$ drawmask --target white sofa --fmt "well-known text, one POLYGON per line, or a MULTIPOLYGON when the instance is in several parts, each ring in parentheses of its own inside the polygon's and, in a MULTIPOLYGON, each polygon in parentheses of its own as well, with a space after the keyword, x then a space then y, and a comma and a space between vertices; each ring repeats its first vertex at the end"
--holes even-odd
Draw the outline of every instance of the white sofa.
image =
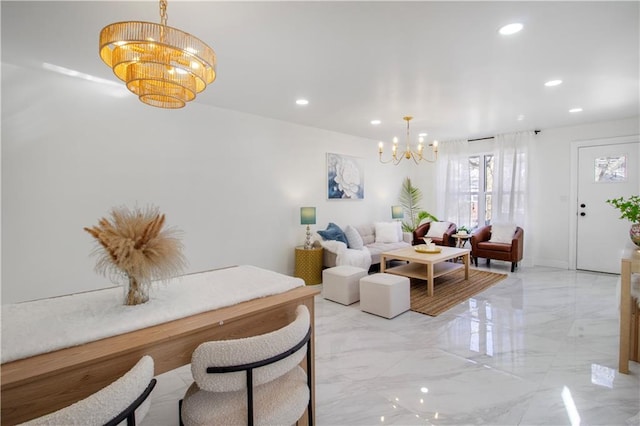
POLYGON ((323 255, 323 267, 331 267, 345 265, 357 266, 369 271, 370 265, 380 264, 380 253, 411 246, 411 233, 402 233, 401 222, 377 222, 354 226, 348 225, 342 228, 346 237, 347 243, 331 239, 322 238, 322 231, 318 231, 317 241, 324 248, 323 255))

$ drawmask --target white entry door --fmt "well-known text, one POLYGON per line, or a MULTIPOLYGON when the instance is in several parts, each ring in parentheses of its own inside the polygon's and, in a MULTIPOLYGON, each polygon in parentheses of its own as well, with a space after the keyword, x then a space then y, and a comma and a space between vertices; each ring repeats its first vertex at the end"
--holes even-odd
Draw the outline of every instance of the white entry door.
POLYGON ((636 142, 578 147, 578 184, 576 269, 610 273, 620 273, 620 261, 623 250, 630 242, 629 236, 630 222, 625 219, 619 219, 620 215, 619 211, 607 203, 608 199, 640 194, 640 174, 638 170, 640 163, 640 142, 636 142))

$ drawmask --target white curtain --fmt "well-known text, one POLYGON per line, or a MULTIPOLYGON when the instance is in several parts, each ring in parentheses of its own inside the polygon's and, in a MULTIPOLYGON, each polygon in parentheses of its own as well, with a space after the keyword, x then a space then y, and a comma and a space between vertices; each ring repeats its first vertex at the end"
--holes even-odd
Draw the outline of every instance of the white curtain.
POLYGON ((470 186, 469 167, 469 142, 465 139, 460 140, 444 141, 439 144, 438 174, 437 172, 438 210, 436 215, 440 220, 454 222, 458 227, 464 225, 468 227, 471 222, 470 186))
POLYGON ((527 218, 529 199, 529 151, 533 140, 534 132, 520 132, 516 133, 496 135, 494 139, 494 175, 492 197, 492 223, 505 222, 514 223, 523 228, 527 225, 527 218))

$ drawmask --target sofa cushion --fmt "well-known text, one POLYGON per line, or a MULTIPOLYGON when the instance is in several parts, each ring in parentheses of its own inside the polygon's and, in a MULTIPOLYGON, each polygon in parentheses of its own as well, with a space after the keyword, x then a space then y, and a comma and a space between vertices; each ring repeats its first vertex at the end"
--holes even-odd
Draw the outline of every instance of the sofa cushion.
POLYGON ((493 224, 491 228, 491 237, 489 242, 496 243, 511 243, 513 239, 516 229, 516 224, 505 223, 503 224, 493 224))
POLYGON ((326 230, 322 230, 316 231, 326 240, 333 240, 340 241, 346 244, 348 244, 347 238, 346 238, 345 234, 339 226, 331 222, 330 222, 326 230))
POLYGON ((344 232, 348 243, 348 247, 357 250, 362 250, 364 246, 363 240, 359 232, 351 225, 346 225, 344 232))
POLYGON ((400 236, 398 232, 398 226, 396 222, 379 222, 375 224, 375 243, 394 243, 400 241, 400 236))
POLYGON ((365 224, 361 225, 355 226, 355 228, 361 236, 365 246, 375 242, 375 230, 373 224, 365 224))
POLYGON ((506 243, 496 243, 488 241, 486 242, 478 242, 477 246, 479 250, 496 251, 508 253, 511 251, 511 239, 508 244, 506 243))
POLYGON ((432 221, 430 225, 429 229, 425 237, 433 237, 442 238, 444 234, 448 229, 451 223, 446 221, 440 222, 436 221, 432 221))

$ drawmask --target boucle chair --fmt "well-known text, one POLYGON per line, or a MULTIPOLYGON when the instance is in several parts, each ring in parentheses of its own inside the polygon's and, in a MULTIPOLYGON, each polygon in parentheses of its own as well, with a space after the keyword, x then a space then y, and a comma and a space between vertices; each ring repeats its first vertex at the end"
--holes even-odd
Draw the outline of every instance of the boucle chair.
POLYGON ((157 380, 153 378, 154 372, 154 362, 150 356, 144 356, 137 362, 135 366, 120 378, 108 386, 86 398, 62 409, 24 423, 24 425, 53 425, 112 426, 123 424, 130 426, 135 426, 136 421, 140 422, 148 412, 150 405, 149 395, 155 386, 157 380))
POLYGON ((301 305, 296 308, 296 317, 293 322, 275 331, 261 335, 238 339, 203 343, 197 347, 192 356, 191 370, 195 381, 189 388, 180 404, 181 425, 290 425, 296 423, 308 408, 309 425, 313 424, 311 378, 299 365, 305 357, 307 371, 311 371, 310 341, 311 336, 310 315, 306 306, 301 305))

